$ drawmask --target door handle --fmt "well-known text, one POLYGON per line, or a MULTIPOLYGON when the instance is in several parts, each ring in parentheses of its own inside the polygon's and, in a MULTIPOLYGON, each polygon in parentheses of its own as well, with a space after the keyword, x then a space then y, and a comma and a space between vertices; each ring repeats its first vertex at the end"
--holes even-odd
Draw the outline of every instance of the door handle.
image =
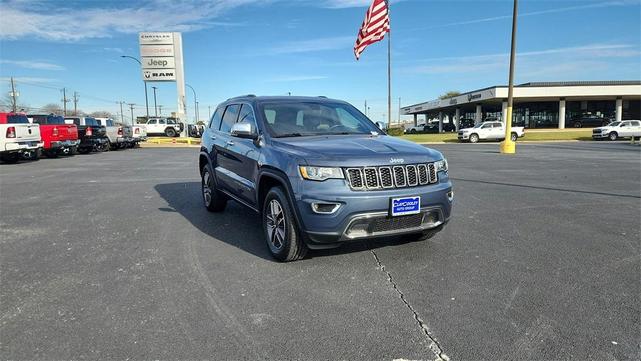
POLYGON ((211 135, 210 138, 212 140, 216 140, 217 139, 215 135, 211 135))
POLYGON ((233 146, 234 144, 234 142, 230 140, 225 143, 229 146, 233 146))

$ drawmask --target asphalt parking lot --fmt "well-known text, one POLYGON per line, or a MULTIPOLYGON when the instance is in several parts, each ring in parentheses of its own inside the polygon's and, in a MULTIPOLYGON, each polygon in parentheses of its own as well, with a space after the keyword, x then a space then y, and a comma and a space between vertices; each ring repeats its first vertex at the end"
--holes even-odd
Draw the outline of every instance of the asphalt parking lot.
POLYGON ((197 170, 197 149, 140 149, 0 166, 0 297, 0 346, 2 359, 294 359, 431 360, 441 356, 456 360, 573 359, 623 360, 640 358, 641 270, 640 222, 641 148, 624 143, 567 143, 519 144, 517 156, 497 155, 498 144, 454 144, 433 146, 446 154, 456 191, 452 222, 438 236, 426 242, 404 243, 397 239, 358 242, 333 251, 312 252, 305 260, 283 265, 272 260, 264 244, 258 215, 232 202, 224 214, 210 214, 202 207, 197 170))

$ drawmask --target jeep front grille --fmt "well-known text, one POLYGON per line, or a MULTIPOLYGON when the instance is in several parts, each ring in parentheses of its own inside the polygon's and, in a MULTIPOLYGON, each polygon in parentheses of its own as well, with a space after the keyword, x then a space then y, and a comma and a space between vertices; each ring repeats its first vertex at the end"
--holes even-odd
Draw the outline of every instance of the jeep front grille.
POLYGON ((433 184, 438 182, 436 168, 433 163, 424 164, 402 165, 390 167, 385 166, 375 167, 349 168, 345 169, 346 176, 350 186, 354 190, 369 190, 412 187, 422 185, 433 184))

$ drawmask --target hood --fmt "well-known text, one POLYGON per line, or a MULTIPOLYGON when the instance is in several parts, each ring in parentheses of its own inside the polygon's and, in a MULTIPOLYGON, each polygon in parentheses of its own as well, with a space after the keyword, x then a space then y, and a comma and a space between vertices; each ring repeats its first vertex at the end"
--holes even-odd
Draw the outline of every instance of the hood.
POLYGON ((332 136, 297 137, 293 138, 276 138, 272 140, 273 146, 280 150, 304 159, 311 165, 354 166, 379 166, 397 164, 407 164, 431 162, 442 159, 442 154, 437 151, 412 142, 389 136, 347 135, 332 136))
POLYGON ((476 128, 471 127, 469 128, 467 128, 459 129, 460 132, 465 132, 474 130, 476 128))

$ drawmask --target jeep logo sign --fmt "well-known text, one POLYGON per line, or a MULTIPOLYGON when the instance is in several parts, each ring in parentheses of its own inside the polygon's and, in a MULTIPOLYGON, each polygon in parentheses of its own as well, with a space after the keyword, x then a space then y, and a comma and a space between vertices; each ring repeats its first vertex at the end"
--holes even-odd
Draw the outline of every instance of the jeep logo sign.
POLYGON ((173 57, 142 57, 142 63, 143 69, 175 69, 175 62, 173 57))

